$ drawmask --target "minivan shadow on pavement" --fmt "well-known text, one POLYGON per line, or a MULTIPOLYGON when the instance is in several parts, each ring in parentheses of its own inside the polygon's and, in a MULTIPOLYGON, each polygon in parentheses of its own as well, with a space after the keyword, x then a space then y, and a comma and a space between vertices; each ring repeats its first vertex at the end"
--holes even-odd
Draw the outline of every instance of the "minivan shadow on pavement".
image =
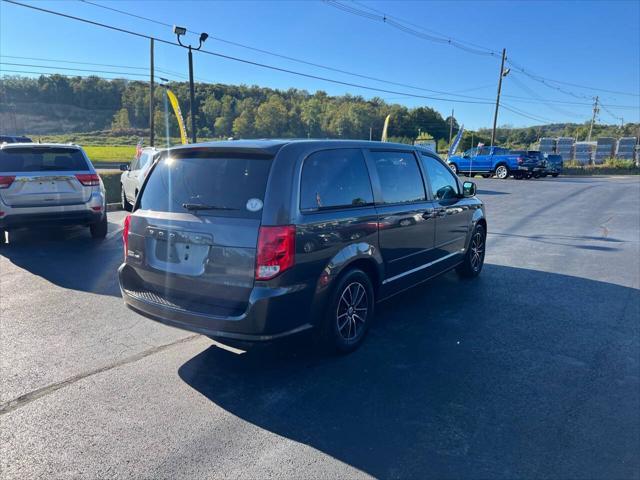
POLYGON ((122 243, 119 224, 110 222, 107 238, 99 241, 92 239, 87 227, 76 227, 49 229, 24 229, 10 232, 10 244, 0 246, 0 256, 4 256, 12 263, 61 287, 103 295, 120 296, 120 291, 117 279, 117 269, 122 261, 122 243))
POLYGON ((638 372, 640 293, 635 289, 576 277, 488 264, 478 280, 461 282, 453 272, 402 294, 378 306, 377 319, 361 349, 348 356, 323 356, 308 348, 308 344, 282 344, 237 355, 213 346, 186 362, 179 370, 180 378, 216 405, 254 425, 313 448, 378 478, 542 478, 631 478, 640 470, 640 421, 637 415, 640 387, 638 372))

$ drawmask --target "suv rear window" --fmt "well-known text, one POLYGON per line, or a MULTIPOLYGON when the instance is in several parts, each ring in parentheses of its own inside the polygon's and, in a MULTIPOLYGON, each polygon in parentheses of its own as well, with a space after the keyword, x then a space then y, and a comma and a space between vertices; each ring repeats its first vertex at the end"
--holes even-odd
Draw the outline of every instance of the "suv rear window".
POLYGON ((19 148, 7 148, 0 150, 0 172, 4 173, 11 172, 63 171, 89 171, 88 165, 82 152, 76 148, 52 147, 23 147, 19 148))
POLYGON ((301 193, 300 208, 304 211, 310 211, 329 208, 339 208, 363 206, 373 204, 373 195, 367 170, 362 152, 358 149, 337 149, 317 152, 310 155, 304 162, 301 179, 301 193))
POLYGON ((140 198, 140 208, 144 210, 183 213, 188 212, 203 216, 223 216, 245 218, 261 218, 263 201, 271 162, 269 158, 225 156, 217 157, 210 153, 205 152, 181 157, 163 157, 151 172, 140 198), (184 205, 203 205, 203 209, 188 208, 184 205))

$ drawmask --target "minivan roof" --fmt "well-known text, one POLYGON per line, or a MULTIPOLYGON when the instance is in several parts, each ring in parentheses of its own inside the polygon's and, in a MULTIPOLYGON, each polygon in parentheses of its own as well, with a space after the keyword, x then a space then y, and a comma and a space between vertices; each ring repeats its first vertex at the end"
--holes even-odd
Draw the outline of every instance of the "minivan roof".
POLYGON ((171 148, 170 151, 190 150, 194 149, 199 150, 215 149, 216 150, 234 150, 249 153, 275 155, 283 146, 294 143, 303 145, 307 144, 319 147, 365 147, 405 148, 419 148, 419 146, 388 142, 357 140, 317 139, 255 139, 251 140, 233 140, 206 142, 176 146, 171 148))

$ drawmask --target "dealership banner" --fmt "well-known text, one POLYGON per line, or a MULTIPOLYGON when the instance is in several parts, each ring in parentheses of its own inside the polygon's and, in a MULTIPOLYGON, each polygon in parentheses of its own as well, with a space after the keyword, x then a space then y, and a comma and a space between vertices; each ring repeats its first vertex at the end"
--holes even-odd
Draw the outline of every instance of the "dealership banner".
POLYGON ((186 130, 178 101, 174 93, 170 89, 166 88, 167 95, 169 99, 175 113, 179 127, 181 139, 182 144, 186 144, 188 143, 186 130))
POLYGON ((450 147, 448 153, 448 157, 452 156, 456 151, 461 141, 464 130, 464 125, 462 125, 459 130, 450 147))

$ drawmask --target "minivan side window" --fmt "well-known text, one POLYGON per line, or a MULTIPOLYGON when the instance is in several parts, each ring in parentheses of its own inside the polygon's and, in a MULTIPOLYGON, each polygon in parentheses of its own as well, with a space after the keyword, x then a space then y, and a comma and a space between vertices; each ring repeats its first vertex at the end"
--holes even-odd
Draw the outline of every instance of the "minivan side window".
POLYGON ((373 203, 373 195, 368 173, 362 152, 358 149, 336 149, 316 152, 305 159, 302 170, 300 190, 300 209, 305 212, 327 208, 339 208, 368 205, 373 203))
POLYGON ((428 176, 428 181, 430 185, 433 196, 435 200, 444 200, 458 197, 458 183, 450 169, 434 158, 426 155, 421 155, 422 162, 428 176))
POLYGON ((425 200, 425 192, 421 174, 415 158, 413 154, 409 152, 387 151, 371 151, 370 156, 374 162, 380 183, 382 198, 382 203, 388 204, 413 202, 425 200))

